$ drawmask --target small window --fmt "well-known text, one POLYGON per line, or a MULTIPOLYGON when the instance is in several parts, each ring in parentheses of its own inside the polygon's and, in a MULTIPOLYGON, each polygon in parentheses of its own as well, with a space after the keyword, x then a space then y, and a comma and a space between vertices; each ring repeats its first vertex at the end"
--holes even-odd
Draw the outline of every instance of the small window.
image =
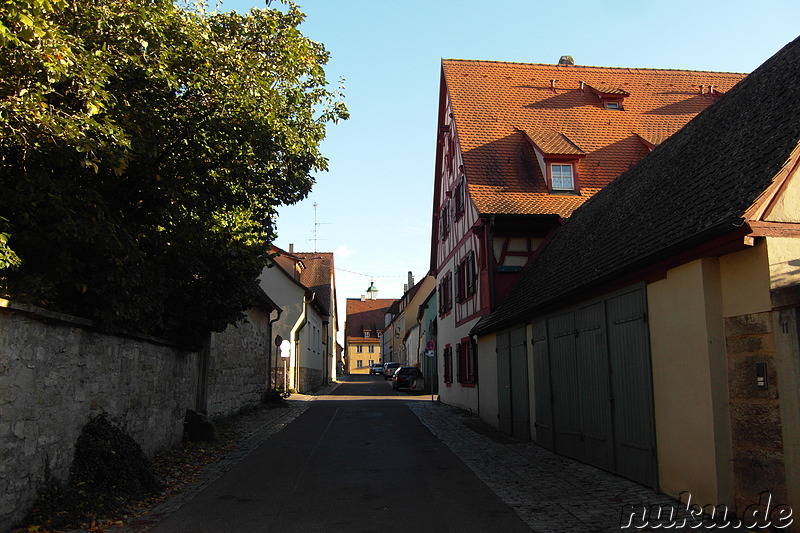
POLYGON ((364 334, 364 338, 370 338, 370 331, 366 331, 365 329, 364 334))
POLYGON ((357 365, 357 368, 363 368, 363 360, 358 360, 356 361, 357 365))
POLYGON ((443 377, 443 381, 446 383, 453 383, 452 354, 452 348, 449 344, 444 348, 443 357, 444 368, 443 377))
POLYGON ((445 240, 449 234, 450 228, 450 204, 448 199, 441 211, 440 222, 441 239, 445 240))
POLYGON ((551 164, 551 172, 552 190, 574 190, 574 185, 573 168, 572 164, 551 164))
POLYGON ((361 345, 359 345, 355 348, 357 348, 357 353, 362 353, 363 351, 363 346, 361 345))
POLYGON ((370 353, 374 353, 374 349, 375 347, 371 345, 368 348, 368 352, 370 353))
POLYGON ((620 102, 616 101, 608 101, 606 102, 605 103, 605 108, 607 109, 611 109, 618 110, 622 108, 620 102))

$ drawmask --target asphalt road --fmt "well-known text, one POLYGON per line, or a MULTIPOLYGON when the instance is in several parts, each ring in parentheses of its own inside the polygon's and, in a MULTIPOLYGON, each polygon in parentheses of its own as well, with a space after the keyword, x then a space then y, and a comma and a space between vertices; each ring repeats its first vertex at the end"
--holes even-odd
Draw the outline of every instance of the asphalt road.
POLYGON ((522 520, 474 475, 471 470, 423 425, 407 406, 409 402, 430 401, 430 397, 414 396, 392 391, 390 383, 377 376, 353 376, 328 395, 320 397, 300 416, 262 444, 189 502, 150 530, 154 532, 366 532, 501 532, 531 531, 522 520))

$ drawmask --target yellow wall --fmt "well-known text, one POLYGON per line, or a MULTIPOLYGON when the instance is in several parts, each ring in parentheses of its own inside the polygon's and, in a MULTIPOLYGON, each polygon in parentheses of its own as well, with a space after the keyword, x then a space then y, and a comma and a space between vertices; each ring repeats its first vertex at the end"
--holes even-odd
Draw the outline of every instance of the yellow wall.
POLYGON ((787 182, 783 191, 775 199, 769 210, 765 214, 764 219, 773 222, 800 222, 800 212, 797 210, 800 205, 800 179, 798 179, 798 172, 794 172, 787 182))
POLYGON ((348 358, 347 358, 349 366, 347 372, 353 374, 368 374, 370 369, 370 360, 374 361, 374 363, 382 362, 380 354, 380 344, 363 345, 363 350, 361 354, 357 352, 357 345, 353 344, 348 344, 347 352, 348 358), (374 346, 374 353, 369 353, 369 346, 374 346), (358 359, 362 361, 362 367, 358 368, 357 363, 358 359))
POLYGON ((653 376, 654 404, 660 488, 675 497, 683 491, 690 491, 695 502, 732 505, 730 423, 727 396, 727 375, 719 260, 709 258, 695 261, 670 270, 666 278, 648 285, 648 300, 653 376))
POLYGON ((797 285, 800 277, 800 239, 796 238, 786 238, 770 237, 768 240, 768 246, 769 266, 771 281, 771 288, 774 289, 797 285))
POLYGON ((767 246, 762 241, 755 246, 736 253, 728 254, 720 258, 720 271, 723 296, 723 316, 730 317, 769 311, 771 307, 770 294, 770 280, 768 262, 767 246))

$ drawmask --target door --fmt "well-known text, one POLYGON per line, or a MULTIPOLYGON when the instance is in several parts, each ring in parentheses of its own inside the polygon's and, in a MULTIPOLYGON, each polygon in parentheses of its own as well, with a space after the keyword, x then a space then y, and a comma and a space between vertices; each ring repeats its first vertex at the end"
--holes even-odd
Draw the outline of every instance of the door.
POLYGON ((511 389, 511 374, 510 351, 509 336, 507 332, 497 334, 496 339, 497 369, 498 403, 498 417, 499 429, 506 433, 513 433, 511 389))
POLYGON ((535 437, 537 442, 545 448, 553 450, 553 435, 550 372, 547 337, 547 328, 545 320, 532 324, 532 337, 531 341, 532 349, 533 374, 535 397, 535 437))
POLYGON ((531 438, 528 383, 528 369, 525 328, 521 327, 509 332, 509 353, 512 429, 512 434, 518 438, 527 439, 531 438))
POLYGON ((531 439, 528 382, 528 371, 525 326, 497 334, 496 341, 498 388, 498 420, 500 430, 524 439, 531 439))
POLYGON ((657 471, 653 407, 652 376, 645 303, 643 290, 635 290, 607 300, 608 327, 610 367, 612 371, 610 383, 613 393, 613 409, 615 433, 614 452, 617 459, 617 473, 626 477, 655 488, 657 481, 657 471))

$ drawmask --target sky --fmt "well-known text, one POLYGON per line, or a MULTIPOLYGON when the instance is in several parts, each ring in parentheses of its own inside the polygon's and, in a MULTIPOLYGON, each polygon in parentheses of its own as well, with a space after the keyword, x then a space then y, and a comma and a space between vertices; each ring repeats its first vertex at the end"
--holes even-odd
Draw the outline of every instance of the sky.
MULTIPOLYGON (((307 38, 323 43, 332 56, 325 73, 334 88, 344 79, 344 98, 352 118, 331 126, 320 149, 329 162, 329 171, 316 175, 316 184, 306 200, 279 209, 276 245, 287 250, 291 242, 296 252, 334 252, 340 322, 344 322, 345 298, 359 298, 374 280, 380 298, 401 298, 410 270, 418 282, 429 270, 430 235, 441 59, 468 59, 555 64, 562 55, 572 55, 577 65, 750 72, 799 35, 800 5, 798 0, 735 0, 724 2, 673 0, 590 0, 407 0, 402 2, 379 0, 296 0, 307 17, 300 29, 307 38)), ((264 0, 225 0, 220 9, 244 13, 253 7, 265 7, 264 0)))

